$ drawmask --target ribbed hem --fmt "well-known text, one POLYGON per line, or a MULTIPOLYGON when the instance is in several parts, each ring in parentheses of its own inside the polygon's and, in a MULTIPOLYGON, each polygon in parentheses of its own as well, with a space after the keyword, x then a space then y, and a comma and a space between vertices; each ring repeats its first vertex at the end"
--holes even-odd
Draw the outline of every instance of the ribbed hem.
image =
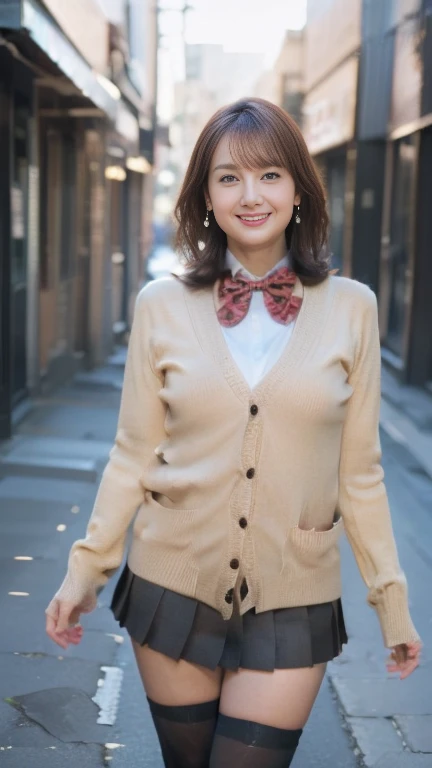
POLYGON ((127 559, 128 565, 132 572, 147 580, 167 588, 175 590, 188 597, 195 597, 198 574, 198 570, 190 560, 177 559, 166 557, 165 550, 154 541, 150 546, 146 547, 138 540, 134 538, 127 559))

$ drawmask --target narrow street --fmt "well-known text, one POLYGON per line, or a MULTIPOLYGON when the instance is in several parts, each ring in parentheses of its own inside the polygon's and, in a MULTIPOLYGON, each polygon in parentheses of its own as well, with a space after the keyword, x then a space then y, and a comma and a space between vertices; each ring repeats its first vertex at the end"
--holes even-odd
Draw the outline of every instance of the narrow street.
MULTIPOLYGON (((127 636, 116 624, 108 607, 115 582, 115 577, 101 595, 96 612, 83 618, 85 633, 81 645, 63 652, 46 637, 44 609, 63 576, 70 544, 84 532, 102 470, 115 433, 125 352, 120 348, 102 370, 76 376, 74 382, 47 399, 41 399, 16 430, 14 439, 2 444, 0 459, 0 503, 2 511, 0 546, 0 608, 3 619, 0 640, 0 765, 5 768, 61 768, 65 766, 129 768, 157 768, 162 766, 159 749, 127 636), (98 690, 98 706, 92 700, 98 690)), ((426 611, 432 578, 432 560, 429 543, 432 539, 432 479, 399 437, 398 427, 390 425, 396 408, 384 403, 386 424, 382 434, 386 477, 401 560, 408 576, 413 616, 426 645, 421 669, 405 682, 389 678, 377 620, 365 601, 365 589, 346 541, 342 545, 345 592, 343 598, 350 642, 340 659, 329 665, 328 673, 292 768, 353 768, 364 765, 379 768, 424 768, 432 766, 432 664, 429 651, 432 639, 431 613, 426 611)), ((432 431, 423 430, 422 437, 430 441, 432 431)))

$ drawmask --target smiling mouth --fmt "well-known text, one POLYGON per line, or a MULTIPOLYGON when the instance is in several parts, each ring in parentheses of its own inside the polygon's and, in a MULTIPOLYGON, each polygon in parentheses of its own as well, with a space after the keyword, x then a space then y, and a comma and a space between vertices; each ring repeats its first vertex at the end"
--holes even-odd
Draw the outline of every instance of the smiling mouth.
POLYGON ((268 213, 264 214, 252 216, 248 216, 238 215, 238 219, 239 218, 244 221, 249 221, 253 222, 256 221, 260 221, 268 218, 272 214, 268 213))

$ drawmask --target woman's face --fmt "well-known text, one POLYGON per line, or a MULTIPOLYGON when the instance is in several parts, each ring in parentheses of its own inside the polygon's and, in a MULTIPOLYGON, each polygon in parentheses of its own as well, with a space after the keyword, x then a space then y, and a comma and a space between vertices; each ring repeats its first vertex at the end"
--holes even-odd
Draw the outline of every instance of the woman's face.
POLYGON ((263 247, 274 244, 280 239, 285 238, 285 230, 291 220, 294 205, 300 204, 300 197, 296 192, 293 178, 285 168, 274 166, 253 170, 236 166, 230 152, 228 137, 224 137, 219 143, 214 153, 209 170, 207 207, 213 210, 217 222, 227 236, 228 246, 237 245, 241 247, 263 247))

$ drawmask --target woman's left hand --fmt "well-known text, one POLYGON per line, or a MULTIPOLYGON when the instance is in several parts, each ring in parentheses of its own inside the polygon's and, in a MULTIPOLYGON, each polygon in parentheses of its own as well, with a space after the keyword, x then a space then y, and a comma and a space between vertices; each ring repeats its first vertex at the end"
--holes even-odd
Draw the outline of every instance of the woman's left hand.
POLYGON ((391 673, 395 672, 400 673, 400 679, 404 679, 410 675, 416 668, 419 664, 421 652, 422 644, 419 640, 413 642, 400 644, 394 647, 387 661, 387 670, 391 673))

